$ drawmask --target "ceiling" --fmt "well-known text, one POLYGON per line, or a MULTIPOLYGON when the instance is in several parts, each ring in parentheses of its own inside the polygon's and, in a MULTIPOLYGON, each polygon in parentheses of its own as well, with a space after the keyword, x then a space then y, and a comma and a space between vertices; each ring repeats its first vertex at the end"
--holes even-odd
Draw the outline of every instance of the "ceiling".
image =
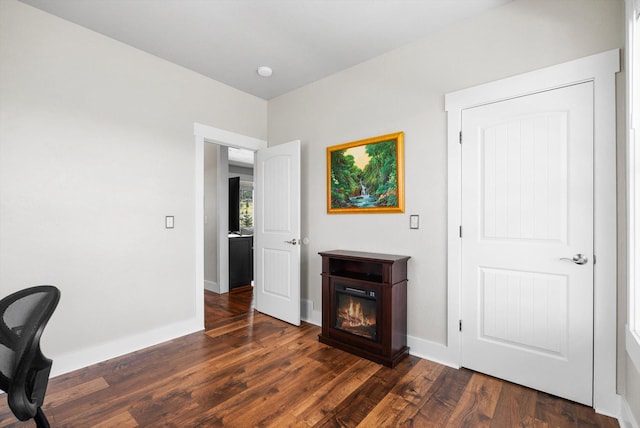
POLYGON ((245 167, 253 167, 254 163, 254 151, 246 149, 236 148, 232 147, 228 147, 228 158, 229 164, 234 165, 245 167))
POLYGON ((512 0, 126 0, 20 0, 23 2, 241 90, 267 100, 310 83, 421 38, 443 27, 504 4, 512 0), (264 65, 273 68, 273 75, 268 78, 258 76, 257 68, 264 65))

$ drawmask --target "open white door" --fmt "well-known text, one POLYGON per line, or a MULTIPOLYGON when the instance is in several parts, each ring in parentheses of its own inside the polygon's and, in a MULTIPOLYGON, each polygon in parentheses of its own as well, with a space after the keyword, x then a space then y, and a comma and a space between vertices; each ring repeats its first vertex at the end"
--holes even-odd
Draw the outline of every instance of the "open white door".
POLYGON ((255 259, 255 286, 256 310, 295 325, 300 325, 300 140, 256 151, 255 176, 256 174, 254 243, 255 259))

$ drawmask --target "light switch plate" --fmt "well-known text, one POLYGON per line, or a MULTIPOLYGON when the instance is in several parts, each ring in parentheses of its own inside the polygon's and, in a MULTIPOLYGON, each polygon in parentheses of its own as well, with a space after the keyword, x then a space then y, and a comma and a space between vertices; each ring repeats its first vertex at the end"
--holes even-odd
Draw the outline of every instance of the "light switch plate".
POLYGON ((419 229, 419 215, 410 215, 410 229, 419 229))
POLYGON ((174 216, 166 216, 165 219, 165 228, 170 229, 174 228, 174 216))

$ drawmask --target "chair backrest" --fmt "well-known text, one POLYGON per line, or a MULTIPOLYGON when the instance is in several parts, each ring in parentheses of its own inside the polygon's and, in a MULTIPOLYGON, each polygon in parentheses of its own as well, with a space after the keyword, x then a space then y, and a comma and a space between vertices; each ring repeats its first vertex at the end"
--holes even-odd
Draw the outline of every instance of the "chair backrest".
POLYGON ((60 291, 54 286, 42 285, 18 291, 0 300, 0 388, 6 392, 10 408, 16 417, 21 420, 33 418, 37 410, 43 403, 52 362, 41 353, 40 346, 40 338, 45 327, 56 307, 60 298, 60 291))

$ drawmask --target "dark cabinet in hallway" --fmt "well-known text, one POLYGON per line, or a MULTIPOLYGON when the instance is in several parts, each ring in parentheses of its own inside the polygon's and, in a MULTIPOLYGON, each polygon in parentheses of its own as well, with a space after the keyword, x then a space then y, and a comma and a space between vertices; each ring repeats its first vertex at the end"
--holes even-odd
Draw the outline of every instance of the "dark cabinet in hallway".
POLYGON ((246 285, 250 285, 253 278, 253 236, 237 236, 229 238, 229 290, 246 285))

